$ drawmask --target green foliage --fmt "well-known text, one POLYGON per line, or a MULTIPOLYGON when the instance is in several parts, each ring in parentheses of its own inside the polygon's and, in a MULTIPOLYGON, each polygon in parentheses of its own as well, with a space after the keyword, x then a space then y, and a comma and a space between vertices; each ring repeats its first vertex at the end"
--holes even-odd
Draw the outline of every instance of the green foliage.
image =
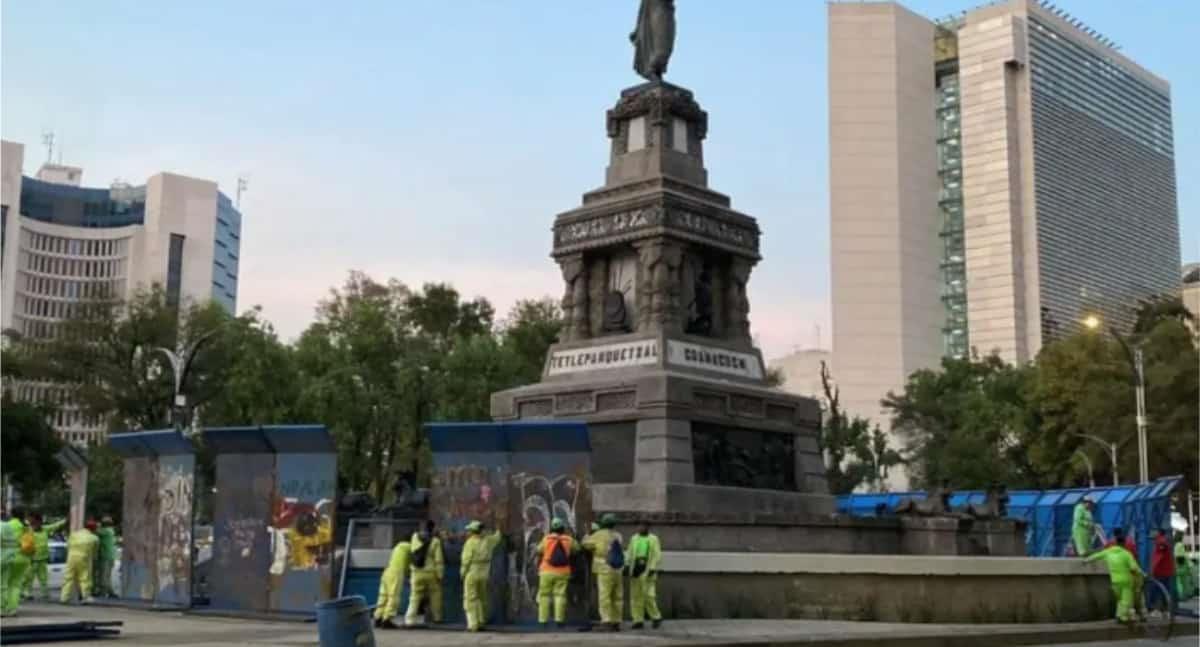
POLYGON ((902 463, 900 454, 889 447, 887 436, 878 425, 871 427, 869 420, 859 417, 848 418, 840 406, 840 391, 833 385, 826 362, 821 362, 820 374, 826 403, 826 409, 817 443, 824 456, 826 464, 826 475, 831 493, 836 494, 848 493, 863 485, 875 490, 886 489, 886 479, 891 468, 902 463))
POLYGON ((88 452, 88 477, 86 515, 99 519, 104 515, 111 515, 119 525, 122 514, 123 502, 124 467, 122 458, 105 444, 92 446, 88 452))
POLYGON ((49 409, 36 404, 14 401, 6 389, 0 404, 0 470, 20 492, 29 497, 62 479, 62 470, 54 455, 61 449, 61 442, 48 421, 49 409))
POLYGON ((918 371, 909 377, 901 394, 889 394, 882 404, 892 412, 894 429, 905 441, 904 449, 916 486, 928 486, 947 478, 956 488, 980 488, 996 480, 1014 487, 1045 488, 1084 483, 1086 466, 1075 458, 1080 451, 1089 457, 1098 483, 1108 483, 1112 478, 1108 446, 1117 443, 1121 481, 1132 482, 1137 474, 1135 382, 1132 348, 1141 347, 1144 356, 1150 477, 1184 474, 1193 490, 1197 485, 1200 415, 1195 401, 1200 390, 1199 357, 1192 317, 1173 298, 1146 301, 1139 310, 1133 333, 1128 337, 1108 331, 1085 331, 1045 345, 1034 363, 1012 367, 996 357, 944 360, 939 370, 918 371))
POLYGON ((1030 367, 1012 367, 993 355, 980 359, 943 359, 941 370, 921 370, 910 375, 901 394, 890 393, 883 401, 884 407, 891 410, 893 430, 904 440, 909 473, 916 487, 928 487, 948 479, 955 488, 983 488, 993 482, 1032 484, 1042 482, 1042 476, 1025 458, 1026 449, 1036 439, 1038 426, 1027 397, 1033 373, 1030 367))

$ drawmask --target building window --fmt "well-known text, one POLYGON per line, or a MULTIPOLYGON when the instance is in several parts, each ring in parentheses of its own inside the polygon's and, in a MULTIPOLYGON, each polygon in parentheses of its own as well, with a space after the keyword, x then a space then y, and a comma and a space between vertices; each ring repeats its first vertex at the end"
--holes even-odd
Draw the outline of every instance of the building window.
POLYGON ((180 300, 180 295, 182 276, 183 249, 185 240, 185 236, 177 234, 171 234, 169 252, 166 289, 167 302, 173 307, 178 307, 180 300))

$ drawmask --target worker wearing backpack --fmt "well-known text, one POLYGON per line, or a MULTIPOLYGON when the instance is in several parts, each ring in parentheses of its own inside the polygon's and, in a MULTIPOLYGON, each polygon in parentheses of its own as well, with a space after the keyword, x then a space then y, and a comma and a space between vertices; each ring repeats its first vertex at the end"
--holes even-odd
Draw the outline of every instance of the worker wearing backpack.
POLYGON ((467 630, 473 632, 482 630, 488 615, 488 586, 492 557, 501 537, 498 529, 486 536, 482 536, 483 524, 479 521, 472 521, 465 527, 469 535, 463 546, 461 557, 461 567, 464 590, 464 610, 467 621, 467 630))
POLYGON ((549 534, 543 537, 538 547, 537 553, 539 562, 538 567, 539 576, 537 597, 538 607, 538 621, 544 629, 548 627, 552 605, 555 624, 561 626, 566 622, 567 591, 571 573, 570 556, 578 552, 579 547, 572 537, 565 532, 565 522, 559 518, 555 518, 551 521, 549 534))
POLYGON ((653 628, 659 628, 662 617, 657 604, 656 593, 657 572, 661 561, 661 548, 659 540, 655 535, 650 533, 648 523, 642 522, 630 541, 629 556, 632 562, 629 567, 630 571, 631 617, 633 630, 643 628, 643 620, 646 616, 651 620, 653 628))
POLYGON ((415 626, 423 601, 428 603, 427 621, 432 617, 432 623, 440 623, 442 619, 443 601, 442 580, 444 571, 443 566, 443 551, 441 542, 434 532, 436 523, 429 519, 421 532, 414 533, 411 542, 411 558, 410 600, 405 619, 405 626, 415 626))
POLYGON ((619 631, 623 609, 622 573, 625 561, 622 536, 612 528, 616 525, 616 517, 609 512, 602 516, 600 523, 601 528, 585 537, 582 542, 583 548, 593 555, 592 569, 597 581, 599 611, 602 624, 612 631, 619 631))
POLYGON ((24 514, 18 510, 13 513, 12 517, 0 523, 0 582, 0 615, 7 616, 15 614, 19 606, 25 577, 30 565, 30 558, 35 552, 33 536, 23 522, 24 514))

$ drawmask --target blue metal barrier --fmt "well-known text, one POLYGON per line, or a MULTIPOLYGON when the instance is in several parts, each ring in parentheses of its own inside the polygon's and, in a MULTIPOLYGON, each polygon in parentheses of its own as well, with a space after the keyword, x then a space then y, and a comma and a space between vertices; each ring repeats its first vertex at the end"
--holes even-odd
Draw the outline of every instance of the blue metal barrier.
MULTIPOLYGON (((1060 557, 1066 554, 1070 541, 1074 507, 1083 497, 1090 496, 1096 503, 1094 518, 1102 527, 1106 537, 1111 536, 1114 529, 1121 527, 1134 537, 1140 563, 1148 565, 1152 550, 1154 529, 1170 527, 1170 495, 1182 481, 1182 476, 1169 476, 1141 486, 1136 484, 1098 488, 1079 488, 1056 490, 1018 490, 1009 492, 1008 517, 1025 521, 1027 525, 1026 545, 1028 555, 1034 557, 1060 557)), ((839 513, 857 517, 891 516, 901 501, 908 498, 923 500, 927 494, 922 491, 892 493, 858 493, 838 496, 837 509, 839 513)), ((952 509, 963 508, 969 503, 983 504, 987 492, 975 490, 954 492, 950 500, 952 509)))

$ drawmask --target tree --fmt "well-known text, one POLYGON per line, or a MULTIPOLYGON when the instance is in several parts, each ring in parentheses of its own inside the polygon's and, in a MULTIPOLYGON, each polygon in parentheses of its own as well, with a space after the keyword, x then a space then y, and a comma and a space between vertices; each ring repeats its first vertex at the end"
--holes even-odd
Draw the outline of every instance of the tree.
POLYGON ((1029 403, 1029 392, 1034 369, 1030 366, 1015 367, 993 355, 983 358, 943 359, 940 370, 919 370, 908 377, 902 394, 889 393, 881 404, 892 412, 892 427, 905 441, 905 457, 915 486, 927 487, 948 479, 955 488, 983 488, 994 482, 1040 486, 1046 479, 1039 466, 1030 462, 1025 454, 1038 440, 1038 419, 1029 403))
POLYGON ((835 494, 849 493, 861 485, 867 485, 875 489, 884 489, 890 468, 902 463, 900 455, 888 446, 887 435, 876 425, 873 429, 868 420, 857 416, 848 419, 840 404, 840 390, 833 384, 827 364, 821 361, 820 374, 825 400, 825 413, 818 438, 818 446, 824 456, 826 476, 831 492, 835 494))
POLYGON ((62 468, 54 457, 63 445, 47 420, 51 409, 32 403, 15 401, 9 391, 5 389, 0 404, 0 470, 24 496, 30 496, 61 480, 62 468))
POLYGON ((556 300, 547 297, 539 300, 526 300, 518 301, 510 312, 501 329, 502 347, 511 354, 515 363, 515 378, 519 380, 518 384, 537 381, 540 377, 549 348, 557 339, 562 327, 562 312, 556 300))
POLYGON ((368 490, 382 502, 396 466, 413 460, 412 450, 418 431, 411 413, 413 400, 421 400, 419 382, 407 368, 416 354, 425 354, 412 344, 405 306, 411 292, 396 280, 382 285, 361 272, 351 272, 346 282, 318 306, 316 321, 302 333, 295 350, 296 365, 301 377, 301 412, 310 420, 320 421, 329 428, 338 449, 340 477, 345 490, 368 490))
POLYGON ((147 290, 139 290, 127 302, 96 301, 77 304, 74 315, 62 323, 55 337, 40 344, 34 362, 42 375, 63 386, 69 400, 78 404, 85 413, 106 420, 111 431, 163 428, 170 424, 174 389, 174 373, 160 348, 172 349, 187 346, 202 338, 213 337, 193 361, 182 388, 191 407, 202 406, 222 391, 230 359, 239 351, 216 334, 232 318, 217 302, 171 304, 161 286, 156 285, 147 290))
POLYGON ((1079 436, 1084 433, 1118 445, 1119 467, 1124 482, 1132 481, 1137 474, 1135 382, 1131 346, 1142 348, 1146 390, 1148 458, 1151 477, 1182 473, 1195 488, 1200 444, 1196 431, 1200 424, 1195 398, 1200 386, 1196 368, 1200 361, 1196 339, 1188 323, 1166 300, 1142 308, 1134 334, 1127 339, 1102 330, 1086 331, 1046 345, 1038 356, 1036 402, 1043 421, 1043 435, 1063 448, 1061 452, 1042 461, 1063 460, 1064 482, 1081 480, 1078 464, 1072 470, 1062 456, 1078 450, 1088 454, 1102 481, 1111 478, 1109 457, 1104 448, 1079 436))
POLYGON ((237 351, 221 358, 229 364, 222 372, 223 378, 218 391, 201 410, 200 417, 205 426, 229 426, 255 424, 281 424, 306 422, 299 412, 299 403, 301 384, 293 349, 279 340, 271 324, 260 318, 261 310, 256 307, 228 323, 224 329, 217 350, 232 349, 237 351))

